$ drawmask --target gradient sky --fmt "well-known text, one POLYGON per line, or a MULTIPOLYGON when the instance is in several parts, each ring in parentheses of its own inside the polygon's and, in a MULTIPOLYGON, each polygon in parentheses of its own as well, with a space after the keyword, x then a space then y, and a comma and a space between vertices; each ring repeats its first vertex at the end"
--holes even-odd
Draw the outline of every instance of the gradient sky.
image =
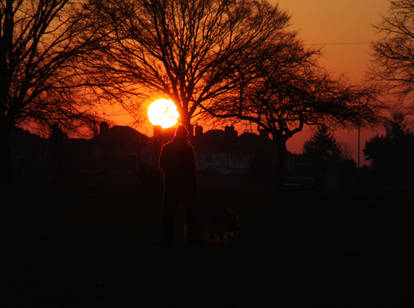
POLYGON ((360 0, 356 1, 342 0, 273 0, 272 3, 279 3, 279 7, 291 15, 291 28, 298 31, 300 38, 311 47, 323 47, 322 52, 321 63, 325 64, 328 69, 334 73, 342 74, 345 73, 349 78, 361 80, 365 72, 370 61, 370 43, 377 37, 375 30, 371 25, 381 21, 381 16, 386 14, 389 6, 389 0, 360 0))
MULTIPOLYGON (((354 1, 342 0, 268 0, 273 3, 279 3, 279 7, 291 15, 291 29, 298 31, 298 36, 309 47, 322 47, 322 54, 320 58, 320 63, 335 76, 344 74, 351 82, 358 82, 362 81, 370 63, 370 43, 377 38, 375 30, 372 25, 381 21, 381 17, 386 14, 389 6, 389 0, 360 0, 354 1)), ((357 160, 357 133, 355 129, 349 129, 336 132, 337 139, 344 147, 349 156, 357 160)), ((309 129, 294 136, 287 144, 289 151, 300 154, 304 142, 312 135, 309 129)), ((130 121, 123 110, 117 110, 117 116, 111 116, 114 122, 124 125, 129 125, 130 121)), ((378 133, 370 130, 362 130, 361 139, 361 152, 367 139, 378 133)), ((137 128, 145 134, 152 135, 151 127, 148 122, 148 127, 137 128)))
MULTIPOLYGON (((352 82, 362 82, 371 62, 370 51, 370 43, 379 37, 372 25, 378 23, 387 12, 389 7, 389 0, 360 0, 356 1, 344 0, 278 0, 271 3, 279 3, 279 7, 291 15, 291 29, 298 31, 298 36, 310 47, 322 47, 322 54, 319 62, 335 76, 343 74, 352 82)), ((352 158, 357 159, 357 133, 355 129, 339 130, 335 135, 338 140, 352 158)), ((293 152, 300 153, 304 141, 312 134, 307 130, 288 141, 288 149, 293 152)), ((379 133, 371 130, 361 130, 361 152, 367 139, 379 133)))

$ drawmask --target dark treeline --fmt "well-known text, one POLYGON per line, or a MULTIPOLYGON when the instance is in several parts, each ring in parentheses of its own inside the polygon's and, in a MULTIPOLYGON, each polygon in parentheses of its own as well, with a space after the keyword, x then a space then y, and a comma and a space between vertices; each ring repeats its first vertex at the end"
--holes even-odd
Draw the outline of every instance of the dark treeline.
MULTIPOLYGON (((412 188, 411 176, 413 169, 413 133, 405 127, 401 116, 396 115, 392 121, 386 121, 386 135, 378 135, 369 140, 362 149, 369 165, 358 168, 357 163, 349 157, 341 144, 337 142, 331 129, 324 125, 320 126, 304 145, 302 154, 293 154, 288 152, 285 162, 285 172, 283 176, 273 173, 273 166, 277 164, 277 154, 271 140, 266 134, 244 133, 240 134, 231 126, 226 126, 224 130, 216 129, 203 132, 202 127, 197 126, 191 142, 196 148, 199 176, 203 189, 211 188, 260 190, 289 189, 297 190, 330 191, 353 190, 358 191, 371 190, 408 190, 412 188)), ((49 138, 41 138, 23 130, 15 130, 11 139, 13 155, 12 163, 14 183, 25 184, 35 183, 39 185, 54 184, 85 187, 138 187, 159 188, 160 178, 157 162, 160 148, 171 137, 170 130, 160 130, 153 137, 149 137, 127 126, 110 126, 102 121, 99 132, 91 139, 69 138, 57 125, 49 138)))
POLYGON ((400 113, 395 113, 392 118, 385 123, 385 134, 376 136, 370 139, 367 143, 364 149, 364 154, 371 163, 371 167, 363 169, 363 174, 369 177, 372 186, 380 188, 391 189, 401 189, 407 191, 411 190, 414 182, 412 178, 414 170, 414 133, 406 127, 406 123, 404 115, 400 113))

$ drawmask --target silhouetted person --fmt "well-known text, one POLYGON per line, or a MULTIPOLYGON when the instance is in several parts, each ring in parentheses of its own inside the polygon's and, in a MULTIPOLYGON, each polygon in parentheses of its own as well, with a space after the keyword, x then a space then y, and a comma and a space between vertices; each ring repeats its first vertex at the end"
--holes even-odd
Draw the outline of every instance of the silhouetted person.
POLYGON ((159 166, 163 174, 163 212, 162 216, 163 230, 163 239, 168 248, 172 248, 173 244, 174 234, 175 218, 178 206, 184 206, 185 212, 185 221, 187 228, 187 238, 190 243, 194 241, 197 235, 195 218, 194 213, 196 201, 196 192, 197 184, 196 171, 195 152, 193 147, 188 141, 188 131, 184 126, 180 125, 176 129, 174 137, 160 149, 159 166))

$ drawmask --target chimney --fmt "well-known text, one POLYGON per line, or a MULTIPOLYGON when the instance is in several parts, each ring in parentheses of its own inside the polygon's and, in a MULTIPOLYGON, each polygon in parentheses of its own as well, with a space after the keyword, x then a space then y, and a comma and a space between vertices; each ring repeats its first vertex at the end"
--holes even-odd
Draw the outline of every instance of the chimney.
POLYGON ((199 125, 196 125, 195 128, 195 136, 198 137, 202 136, 203 134, 203 127, 199 125))
POLYGON ((158 125, 154 125, 153 128, 153 138, 155 139, 159 139, 162 135, 162 127, 158 125))
POLYGON ((236 130, 235 130, 233 125, 230 125, 225 127, 225 132, 226 136, 235 137, 237 137, 237 134, 236 130))
POLYGON ((109 128, 109 124, 107 122, 103 121, 100 124, 99 134, 102 135, 106 134, 108 132, 109 128))

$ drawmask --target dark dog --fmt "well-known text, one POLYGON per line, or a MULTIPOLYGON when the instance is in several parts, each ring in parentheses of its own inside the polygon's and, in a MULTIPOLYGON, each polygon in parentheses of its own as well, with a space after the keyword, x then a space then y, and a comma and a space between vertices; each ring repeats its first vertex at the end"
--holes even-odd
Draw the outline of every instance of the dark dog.
POLYGON ((196 221, 196 229, 191 237, 185 228, 185 233, 188 240, 193 244, 203 244, 212 245, 225 244, 240 234, 240 215, 236 211, 225 208, 203 206, 197 208, 195 213, 196 221))

